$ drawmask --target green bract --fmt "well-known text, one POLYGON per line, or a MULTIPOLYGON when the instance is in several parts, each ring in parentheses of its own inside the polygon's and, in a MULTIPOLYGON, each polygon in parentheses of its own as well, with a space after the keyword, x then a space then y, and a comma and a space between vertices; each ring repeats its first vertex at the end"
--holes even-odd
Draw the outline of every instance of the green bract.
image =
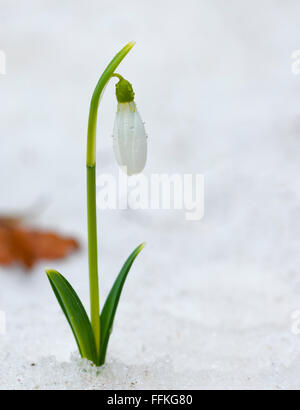
POLYGON ((134 101, 134 98, 135 94, 133 90, 133 88, 130 82, 122 78, 121 78, 119 82, 116 85, 116 96, 119 103, 128 103, 134 101))
POLYGON ((131 42, 124 47, 112 60, 103 73, 96 87, 91 101, 88 130, 87 147, 87 206, 88 228, 89 267, 91 319, 89 319, 84 307, 73 288, 63 276, 55 270, 47 269, 46 272, 54 293, 73 332, 81 356, 91 361, 98 366, 105 364, 107 348, 116 312, 124 284, 131 267, 137 256, 143 248, 144 244, 137 247, 124 264, 108 296, 100 315, 98 268, 96 199, 96 131, 98 107, 103 90, 112 77, 118 77, 120 80, 116 87, 118 102, 131 102, 134 98, 134 93, 131 84, 114 71, 132 48, 135 44, 131 42))

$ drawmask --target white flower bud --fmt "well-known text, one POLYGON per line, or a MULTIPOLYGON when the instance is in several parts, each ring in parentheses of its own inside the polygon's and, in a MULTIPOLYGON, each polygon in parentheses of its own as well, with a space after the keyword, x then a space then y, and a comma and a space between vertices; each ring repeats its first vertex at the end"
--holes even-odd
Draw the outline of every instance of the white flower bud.
POLYGON ((124 103, 119 103, 114 126, 113 139, 113 146, 116 159, 119 165, 122 169, 126 169, 127 174, 130 176, 142 172, 146 164, 147 152, 147 137, 144 125, 138 112, 134 101, 130 102, 124 103))

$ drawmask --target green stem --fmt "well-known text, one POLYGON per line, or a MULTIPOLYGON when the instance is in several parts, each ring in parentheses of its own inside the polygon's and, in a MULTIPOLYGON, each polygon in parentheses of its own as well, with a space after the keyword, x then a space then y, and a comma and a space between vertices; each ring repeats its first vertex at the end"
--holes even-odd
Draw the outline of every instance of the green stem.
POLYGON ((89 117, 87 144, 87 158, 86 162, 87 168, 87 208, 88 230, 89 266, 90 292, 91 318, 91 322, 94 334, 98 357, 100 357, 100 341, 101 337, 100 330, 100 307, 99 290, 98 267, 97 234, 96 192, 96 140, 97 118, 99 102, 105 87, 113 75, 115 70, 136 43, 130 42, 114 57, 103 73, 96 87, 91 101, 89 117))
POLYGON ((100 316, 99 293, 98 268, 97 232, 96 194, 96 166, 87 166, 87 203, 88 237, 89 270, 90 290, 90 300, 91 318, 91 322, 96 344, 97 352, 98 356, 100 353, 100 322, 99 318, 100 316))

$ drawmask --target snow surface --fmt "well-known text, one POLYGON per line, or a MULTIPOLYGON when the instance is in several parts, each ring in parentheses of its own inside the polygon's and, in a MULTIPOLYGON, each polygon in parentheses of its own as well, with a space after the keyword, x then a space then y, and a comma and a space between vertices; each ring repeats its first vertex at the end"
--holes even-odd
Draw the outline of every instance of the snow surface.
MULTIPOLYGON (((20 268, 0 269, 0 309, 6 313, 7 333, 0 336, 0 389, 125 389, 154 388, 241 389, 298 389, 300 385, 300 338, 292 332, 292 313, 300 308, 300 77, 291 73, 291 53, 300 48, 299 1, 266 0, 243 2, 236 0, 141 1, 69 0, 33 1, 1 0, 0 48, 7 54, 7 75, 0 76, 1 136, 0 166, 1 172, 1 211, 21 211, 41 197, 49 200, 49 207, 31 222, 78 236, 82 244, 82 251, 64 261, 50 263, 69 279, 87 305, 88 301, 85 202, 85 140, 89 100, 94 86, 106 63, 123 44, 134 39, 138 45, 118 70, 134 84, 137 103, 149 135, 149 156, 145 173, 201 173, 205 175, 205 218, 199 222, 186 222, 183 211, 106 211, 99 214, 101 290, 103 300, 124 260, 137 244, 146 240, 147 246, 134 265, 121 300, 105 368, 98 370, 78 358, 72 335, 49 286, 41 264, 30 274, 24 274, 20 268)), ((99 171, 118 173, 113 156, 111 136, 116 107, 113 86, 107 88, 99 119, 99 171)))

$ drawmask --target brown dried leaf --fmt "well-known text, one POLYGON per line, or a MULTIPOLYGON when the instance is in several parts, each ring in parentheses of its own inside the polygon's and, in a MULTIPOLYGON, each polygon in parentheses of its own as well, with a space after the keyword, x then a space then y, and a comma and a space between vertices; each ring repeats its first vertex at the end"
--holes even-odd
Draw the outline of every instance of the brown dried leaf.
POLYGON ((73 238, 63 237, 51 231, 45 232, 25 227, 19 219, 15 218, 0 218, 0 265, 10 265, 14 263, 19 263, 30 269, 40 260, 47 260, 60 259, 65 257, 72 252, 79 249, 79 243, 73 238))

